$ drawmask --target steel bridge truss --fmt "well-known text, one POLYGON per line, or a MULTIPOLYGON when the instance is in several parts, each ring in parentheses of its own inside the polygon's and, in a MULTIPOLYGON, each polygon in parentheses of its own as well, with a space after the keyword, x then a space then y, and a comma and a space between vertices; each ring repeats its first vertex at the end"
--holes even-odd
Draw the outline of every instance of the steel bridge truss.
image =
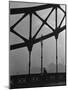
POLYGON ((22 43, 21 43, 10 45, 10 50, 13 50, 21 48, 27 47, 29 52, 29 74, 30 74, 31 60, 31 53, 33 45, 40 42, 42 40, 48 39, 49 38, 53 36, 55 36, 56 44, 56 72, 58 72, 58 68, 57 67, 58 63, 57 48, 57 42, 58 36, 60 33, 61 32, 64 30, 66 30, 66 23, 65 25, 61 27, 61 26, 63 22, 64 18, 66 18, 66 11, 63 10, 63 8, 61 8, 61 6, 57 4, 47 4, 38 6, 33 7, 21 8, 10 8, 10 15, 23 14, 24 12, 24 14, 18 21, 17 20, 15 24, 10 27, 10 32, 14 33, 16 35, 22 39, 23 40, 25 41, 22 43), (14 29, 28 14, 30 16, 29 23, 30 21, 29 34, 29 39, 26 38, 22 35, 21 35, 16 31, 14 29), (32 34, 32 16, 33 14, 37 17, 42 21, 42 24, 34 35, 33 37, 32 34), (36 38, 38 34, 41 30, 44 25, 47 25, 52 31, 52 32, 48 34, 41 37, 41 36, 38 38, 36 38), (55 9, 55 29, 47 23, 47 21, 51 14, 55 9), (41 16, 36 13, 36 11, 45 10, 50 8, 52 8, 52 9, 49 13, 45 19, 45 21, 42 17, 41 19, 41 16), (64 14, 64 15, 58 27, 57 22, 58 24, 57 19, 57 11, 58 7, 64 14))

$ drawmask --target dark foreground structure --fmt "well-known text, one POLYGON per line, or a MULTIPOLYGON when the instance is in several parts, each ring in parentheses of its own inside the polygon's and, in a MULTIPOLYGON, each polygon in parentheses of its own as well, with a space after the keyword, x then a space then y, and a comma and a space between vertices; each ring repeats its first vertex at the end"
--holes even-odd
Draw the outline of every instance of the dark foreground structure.
POLYGON ((10 79, 10 87, 11 89, 16 88, 23 88, 36 87, 42 87, 55 86, 61 86, 66 85, 66 73, 56 73, 58 74, 54 73, 46 73, 48 74, 42 73, 44 74, 38 74, 24 75, 19 75, 11 76, 10 79))

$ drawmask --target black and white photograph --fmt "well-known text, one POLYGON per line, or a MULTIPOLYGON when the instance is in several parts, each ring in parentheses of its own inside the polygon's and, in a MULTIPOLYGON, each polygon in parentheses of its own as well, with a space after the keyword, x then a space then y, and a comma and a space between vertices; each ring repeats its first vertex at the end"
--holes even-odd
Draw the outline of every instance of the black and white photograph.
POLYGON ((59 4, 53 3, 55 4, 45 3, 28 2, 20 1, 9 1, 9 81, 10 89, 24 88, 41 87, 60 86, 65 86, 66 84, 66 4, 59 4))

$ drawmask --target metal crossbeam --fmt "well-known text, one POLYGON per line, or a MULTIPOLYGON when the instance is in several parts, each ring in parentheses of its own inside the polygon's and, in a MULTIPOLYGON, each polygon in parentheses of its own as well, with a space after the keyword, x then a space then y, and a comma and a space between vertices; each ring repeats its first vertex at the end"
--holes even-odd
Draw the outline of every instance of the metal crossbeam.
POLYGON ((59 25, 60 28, 61 26, 63 21, 66 15, 67 14, 65 14, 62 19, 59 25))
POLYGON ((29 41, 27 39, 18 33, 12 29, 10 29, 10 32, 14 33, 16 35, 22 39, 22 40, 27 41, 29 41))
POLYGON ((50 8, 55 7, 59 7, 59 5, 57 4, 46 4, 44 5, 36 6, 32 7, 22 8, 10 8, 10 14, 15 14, 28 13, 33 12, 41 10, 50 8))
POLYGON ((46 18, 45 19, 44 21, 35 11, 34 14, 43 22, 39 29, 38 29, 36 33, 33 37, 34 38, 36 38, 37 35, 40 31, 44 24, 45 24, 53 31, 55 30, 46 22, 48 18, 51 14, 53 12, 54 8, 53 8, 46 18))
POLYGON ((18 24, 29 14, 25 13, 15 24, 10 27, 10 28, 15 29, 13 28, 17 26, 17 24, 18 24))
POLYGON ((66 25, 61 28, 58 28, 58 30, 51 33, 47 35, 43 35, 45 36, 39 38, 33 41, 35 42, 32 44, 35 44, 41 41, 42 40, 48 39, 49 38, 53 36, 55 36, 56 33, 58 33, 58 34, 64 30, 66 29, 66 25))
MULTIPOLYGON (((33 39, 33 44, 39 43, 41 40, 44 40, 49 38, 56 35, 55 34, 55 33, 59 33, 58 34, 64 30, 66 29, 66 25, 61 28, 58 28, 57 32, 56 29, 54 32, 47 34, 49 35, 45 35, 42 37, 40 37, 34 40, 33 39)), ((18 44, 10 45, 10 50, 19 49, 20 48, 27 47, 27 46, 29 42, 29 41, 26 42, 18 44)))

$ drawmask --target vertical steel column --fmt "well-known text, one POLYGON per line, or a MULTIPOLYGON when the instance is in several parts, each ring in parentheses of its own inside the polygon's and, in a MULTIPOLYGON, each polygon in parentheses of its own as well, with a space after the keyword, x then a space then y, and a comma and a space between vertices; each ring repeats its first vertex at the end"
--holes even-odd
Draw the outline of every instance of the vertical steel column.
MULTIPOLYGON (((66 56, 67 58, 66 54, 67 56, 66 52, 66 48, 67 46, 66 42, 67 38, 66 40, 67 36, 67 30, 66 32, 67 28, 66 27, 65 34, 65 74, 66 72, 66 65, 67 61, 66 63, 66 56)), ((65 16, 65 26, 67 24, 67 20, 65 16)), ((67 9, 66 4, 65 6, 65 12, 67 9)))
POLYGON ((32 37, 32 13, 28 14, 30 15, 30 27, 29 36, 30 41, 32 37))
POLYGON ((57 42, 57 38, 56 40, 56 73, 58 73, 58 51, 57 42))
POLYGON ((31 51, 29 51, 29 75, 30 75, 31 63, 31 51))
MULTIPOLYGON (((58 73, 58 48, 57 46, 58 42, 57 44, 58 36, 57 31, 55 35, 56 43, 56 73, 58 73)), ((55 16, 56 24, 55 22, 56 26, 56 31, 57 29, 57 8, 56 6, 55 12, 55 16)))
MULTIPOLYGON (((41 73, 43 73, 43 41, 41 39, 41 73)), ((42 35, 41 36, 42 38, 42 35)))
POLYGON ((29 52, 29 75, 30 75, 31 63, 31 55, 32 47, 31 43, 32 33, 32 13, 29 14, 30 18, 30 22, 29 20, 30 25, 29 38, 29 50, 28 48, 29 52))

